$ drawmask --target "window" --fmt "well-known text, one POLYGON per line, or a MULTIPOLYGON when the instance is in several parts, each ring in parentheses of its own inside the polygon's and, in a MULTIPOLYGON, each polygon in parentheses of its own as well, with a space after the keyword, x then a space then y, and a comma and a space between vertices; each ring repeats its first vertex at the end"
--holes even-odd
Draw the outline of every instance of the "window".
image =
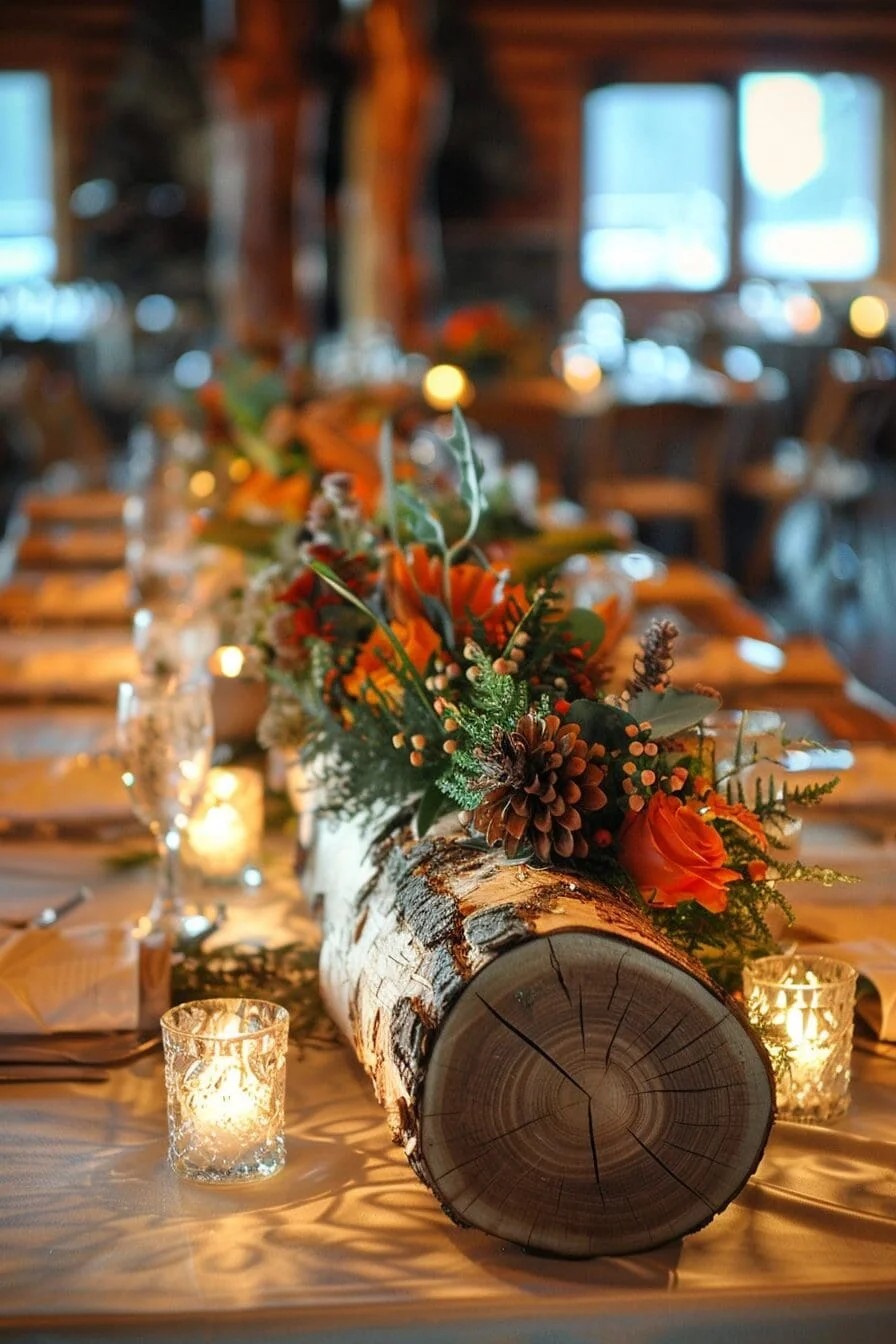
POLYGON ((734 271, 779 279, 846 280, 870 276, 878 265, 879 187, 882 102, 879 86, 868 78, 842 74, 754 73, 744 76, 733 91, 716 84, 619 84, 594 90, 585 98, 581 272, 589 287, 605 290, 671 289, 707 292, 722 285, 734 271), (736 185, 740 202, 740 227, 734 231, 733 192, 736 185))
POLYGON ((53 148, 50 82, 45 74, 28 71, 1 71, 0 76, 0 162, 4 166, 0 178, 0 284, 51 277, 57 268, 57 250, 54 236, 53 171, 53 148))

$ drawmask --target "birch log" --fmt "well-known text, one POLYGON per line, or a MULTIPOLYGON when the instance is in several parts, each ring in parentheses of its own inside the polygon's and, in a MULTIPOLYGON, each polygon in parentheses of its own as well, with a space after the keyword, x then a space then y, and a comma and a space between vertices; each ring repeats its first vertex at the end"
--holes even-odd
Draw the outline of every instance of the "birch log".
POLYGON ((655 1247, 702 1227, 736 1195, 758 1164, 772 1123, 774 1087, 766 1053, 739 1009, 714 985, 700 965, 672 946, 625 896, 577 876, 503 863, 497 853, 466 848, 446 833, 415 841, 408 829, 373 838, 355 825, 321 822, 305 878, 306 891, 323 897, 322 992, 327 1008, 356 1051, 412 1167, 453 1219, 534 1250, 571 1257, 626 1254, 655 1247))

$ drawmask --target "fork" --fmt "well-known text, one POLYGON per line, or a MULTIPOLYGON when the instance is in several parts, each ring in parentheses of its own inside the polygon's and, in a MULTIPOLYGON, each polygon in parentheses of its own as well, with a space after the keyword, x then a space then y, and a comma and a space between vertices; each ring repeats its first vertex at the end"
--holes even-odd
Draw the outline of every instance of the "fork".
POLYGON ((86 886, 81 886, 72 895, 53 906, 47 906, 35 916, 22 919, 0 919, 0 927, 10 930, 21 930, 33 928, 44 928, 52 926, 66 914, 76 908, 91 896, 91 890, 86 886))

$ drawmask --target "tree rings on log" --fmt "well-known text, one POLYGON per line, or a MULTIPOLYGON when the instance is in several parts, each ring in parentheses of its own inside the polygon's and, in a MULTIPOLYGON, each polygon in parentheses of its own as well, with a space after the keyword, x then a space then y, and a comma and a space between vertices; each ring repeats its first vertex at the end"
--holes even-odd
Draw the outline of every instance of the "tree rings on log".
POLYGON ((347 822, 319 827, 304 880, 307 893, 324 893, 320 980, 324 1002, 369 1074, 396 1141, 401 1143, 413 1169, 454 1219, 533 1250, 573 1257, 625 1254, 658 1246, 703 1226, 735 1196, 757 1165, 772 1124, 774 1085, 767 1054, 739 1009, 696 962, 661 935, 644 911, 619 891, 570 873, 506 863, 499 853, 464 846, 447 818, 442 833, 415 840, 407 830, 387 829, 376 836, 347 822))
POLYGON ((458 1220, 533 1250, 573 1257, 631 1253, 656 1247, 703 1226, 736 1195, 759 1162, 773 1116, 773 1085, 766 1058, 743 1018, 688 969, 624 938, 568 928, 508 948, 470 981, 449 1011, 434 1042, 419 1103, 419 1166, 448 1211, 458 1220))

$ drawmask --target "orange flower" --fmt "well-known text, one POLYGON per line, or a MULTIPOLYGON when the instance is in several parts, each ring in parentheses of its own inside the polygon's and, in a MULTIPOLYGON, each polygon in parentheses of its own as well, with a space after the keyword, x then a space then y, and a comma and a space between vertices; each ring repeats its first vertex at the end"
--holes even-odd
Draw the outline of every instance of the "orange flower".
POLYGON ((676 796, 658 791, 641 812, 627 814, 619 835, 619 860, 630 874, 647 902, 660 908, 673 908, 686 901, 695 901, 714 914, 723 912, 727 904, 727 885, 740 877, 739 872, 725 867, 726 855, 721 836, 676 796))
POLYGON ((769 842, 758 816, 745 804, 738 802, 731 802, 707 785, 701 788, 705 781, 699 778, 694 782, 697 795, 688 804, 706 819, 716 818, 732 822, 746 832, 754 843, 764 851, 768 852, 769 842))
MULTIPOLYGON (((362 694, 369 700, 377 700, 376 691, 392 702, 400 700, 402 685, 395 669, 397 655, 391 643, 383 631, 377 627, 361 648, 353 669, 345 676, 343 683, 347 694, 357 700, 362 694)), ((406 621, 396 620, 390 623, 390 628, 403 647, 408 659, 419 673, 424 673, 430 661, 441 647, 439 636, 429 623, 418 618, 406 621)))
POLYGON ((232 518, 251 518, 255 514, 270 515, 282 521, 298 521, 305 517, 312 492, 312 483, 309 477, 298 473, 280 478, 261 468, 255 468, 247 478, 233 489, 228 499, 227 512, 232 518))
MULTIPOLYGON (((730 802, 707 785, 704 790, 699 789, 704 780, 696 780, 697 790, 701 797, 690 798, 689 805, 707 820, 718 816, 720 821, 731 821, 749 836, 753 843, 768 853, 768 838, 757 815, 743 802, 730 802)), ((761 859, 752 859, 747 865, 747 875, 751 882, 762 882, 768 873, 768 864, 761 859)))
MULTIPOLYGON (((458 644, 473 634, 473 619, 482 623, 489 642, 496 646, 504 643, 529 605, 523 585, 506 586, 502 577, 476 564, 456 564, 449 568, 449 589, 450 611, 458 644)), ((399 619, 425 615, 424 598, 445 599, 443 561, 438 557, 430 556, 423 545, 412 545, 405 554, 395 551, 390 569, 390 584, 394 609, 399 619)))

